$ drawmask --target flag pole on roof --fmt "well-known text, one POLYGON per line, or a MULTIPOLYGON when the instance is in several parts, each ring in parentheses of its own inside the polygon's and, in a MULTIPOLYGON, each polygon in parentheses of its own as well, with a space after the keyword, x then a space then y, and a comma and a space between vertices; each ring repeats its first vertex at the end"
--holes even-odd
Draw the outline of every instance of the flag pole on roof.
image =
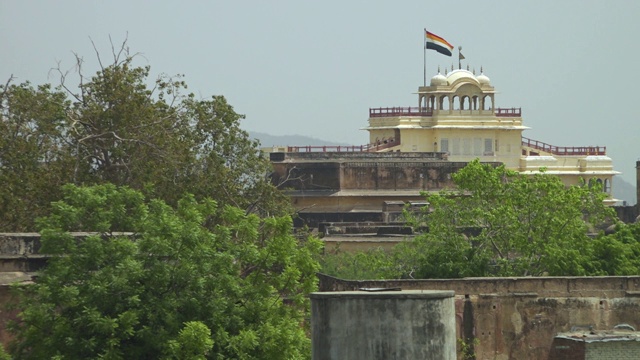
MULTIPOLYGON (((426 86, 426 36, 423 39, 423 71, 424 79, 423 86, 427 87, 426 86)), ((424 30, 426 35, 426 29, 426 27, 424 30)))
POLYGON ((461 52, 461 48, 463 47, 459 46, 458 48, 459 54, 459 69, 461 69, 461 60, 465 59, 464 55, 461 52))

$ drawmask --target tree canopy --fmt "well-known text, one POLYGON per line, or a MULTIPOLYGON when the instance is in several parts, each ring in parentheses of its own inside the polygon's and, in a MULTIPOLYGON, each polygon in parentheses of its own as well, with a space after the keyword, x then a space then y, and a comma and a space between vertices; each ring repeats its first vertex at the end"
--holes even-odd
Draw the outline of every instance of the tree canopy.
POLYGON ((358 275, 357 264, 378 264, 377 270, 368 269, 367 274, 379 278, 407 277, 420 278, 456 278, 474 276, 516 276, 623 275, 640 273, 640 235, 637 226, 618 224, 615 234, 606 235, 603 231, 605 225, 615 223, 615 213, 602 202, 605 196, 598 184, 586 182, 580 186, 565 186, 557 176, 545 174, 523 175, 500 166, 482 164, 477 159, 452 176, 457 190, 425 195, 429 205, 419 214, 406 213, 408 220, 417 228, 425 227, 429 230, 398 246, 391 252, 370 252, 366 254, 342 254, 334 258, 330 256, 325 260, 325 268, 339 276, 358 275))
POLYGON ((258 144, 240 126, 243 115, 238 115, 222 95, 201 100, 187 90, 187 85, 180 75, 175 77, 160 76, 155 81, 150 79, 150 66, 135 66, 134 59, 123 46, 122 52, 115 53, 113 63, 102 67, 92 77, 84 77, 82 59, 78 58, 78 86, 70 85, 72 76, 60 70, 61 82, 55 89, 50 85, 33 86, 29 83, 13 84, 11 79, 0 87, 0 179, 4 185, 0 192, 0 231, 32 231, 35 218, 44 215, 49 203, 60 198, 60 185, 67 183, 85 185, 109 183, 133 188, 173 205, 187 192, 199 199, 211 197, 221 204, 230 204, 248 211, 266 214, 282 214, 288 211, 286 199, 266 179, 271 164, 259 154, 258 144))
POLYGON ((162 358, 242 359, 309 358, 310 345, 304 324, 309 305, 306 295, 315 289, 318 266, 313 256, 319 251, 320 243, 312 239, 297 240, 292 234, 291 217, 260 217, 230 205, 221 205, 210 199, 198 201, 192 196, 182 197, 175 208, 158 199, 148 200, 140 191, 108 184, 90 187, 64 186, 64 200, 53 203, 53 213, 38 223, 42 237, 42 253, 54 255, 33 285, 18 285, 20 314, 13 328, 16 339, 9 349, 15 359, 55 358, 60 359, 101 358, 109 359, 162 358), (81 239, 71 236, 70 231, 98 232, 81 239))

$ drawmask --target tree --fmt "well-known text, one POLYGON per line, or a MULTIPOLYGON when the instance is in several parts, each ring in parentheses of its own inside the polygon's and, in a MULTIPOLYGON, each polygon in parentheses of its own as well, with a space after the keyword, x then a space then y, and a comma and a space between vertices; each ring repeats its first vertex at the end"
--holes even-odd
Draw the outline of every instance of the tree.
POLYGON ((11 84, 11 79, 4 85, 0 85, 0 184, 0 231, 23 231, 33 229, 33 219, 45 215, 46 205, 60 197, 60 186, 71 179, 73 160, 63 139, 65 117, 70 104, 66 99, 65 94, 46 85, 35 88, 28 83, 17 85, 11 84))
POLYGON ((15 359, 68 358, 140 359, 145 358, 243 359, 308 358, 311 350, 304 323, 310 307, 306 295, 315 289, 318 266, 314 258, 320 247, 319 241, 310 238, 299 241, 292 234, 291 217, 261 217, 229 205, 222 206, 210 199, 198 201, 191 195, 183 197, 174 208, 159 200, 147 200, 141 192, 108 184, 90 187, 64 186, 64 200, 54 203, 52 214, 39 222, 42 239, 42 252, 53 256, 33 285, 17 286, 20 314, 12 329, 16 339, 9 349, 15 359), (74 238, 69 231, 88 231, 98 232, 83 239, 74 238))
POLYGON ((379 248, 373 248, 366 251, 354 252, 346 252, 338 249, 334 252, 326 254, 321 258, 321 265, 323 273, 336 277, 344 279, 370 279, 368 280, 396 278, 402 275, 402 272, 396 268, 396 263, 386 250, 379 248))
POLYGON ((474 160, 453 176, 457 189, 455 193, 444 193, 428 196, 429 208, 423 219, 413 219, 425 222, 429 229, 428 233, 418 237, 414 243, 405 246, 403 254, 411 253, 414 260, 408 267, 422 277, 579 275, 586 275, 590 270, 588 264, 594 254, 588 232, 593 231, 606 220, 611 221, 615 218, 613 211, 602 203, 605 195, 597 186, 565 186, 558 177, 544 173, 528 176, 507 170, 503 165, 496 167, 474 160))
POLYGON ((197 99, 193 93, 186 93, 187 85, 180 75, 173 78, 165 76, 158 77, 153 88, 148 87, 150 67, 134 66, 135 55, 131 55, 124 43, 119 53, 113 53, 113 64, 102 66, 99 72, 87 81, 82 74, 82 59, 78 58, 80 84, 77 91, 67 86, 67 75, 61 71, 61 83, 73 99, 73 105, 67 117, 67 125, 70 147, 76 150, 76 168, 79 175, 73 183, 111 183, 119 186, 124 185, 139 189, 173 204, 185 193, 192 193, 198 198, 213 197, 221 204, 228 204, 264 214, 285 214, 288 210, 288 201, 266 180, 271 165, 260 153, 257 142, 250 139, 248 133, 240 128, 240 122, 245 116, 237 114, 223 96, 213 96, 209 99, 197 99))
POLYGON ((135 66, 136 55, 130 55, 125 43, 118 52, 113 51, 113 63, 104 66, 99 54, 100 70, 91 77, 85 77, 82 58, 77 57, 77 87, 71 85, 72 74, 59 70, 61 84, 53 90, 49 84, 34 88, 28 83, 17 85, 11 84, 11 78, 0 90, 0 178, 6 186, 0 192, 3 210, 0 220, 0 231, 33 231, 34 220, 51 201, 60 197, 59 187, 63 184, 89 185, 110 183, 143 191, 148 196, 162 199, 174 206, 184 193, 193 194, 197 199, 214 198, 221 206, 229 204, 262 215, 282 215, 290 212, 289 201, 267 179, 271 164, 260 153, 258 145, 240 126, 243 115, 237 114, 223 96, 213 96, 208 99, 197 99, 194 94, 186 92, 187 86, 181 76, 172 77, 160 76, 154 81, 150 79, 150 66, 135 66))
POLYGON ((640 273, 640 227, 618 224, 615 234, 594 236, 604 225, 615 221, 613 210, 603 204, 604 194, 596 184, 566 187, 558 177, 543 173, 529 176, 508 170, 503 166, 495 167, 475 160, 452 176, 457 189, 427 196, 428 206, 419 214, 405 213, 408 222, 418 228, 428 228, 427 232, 396 246, 390 253, 356 254, 348 256, 329 256, 324 261, 326 271, 335 276, 353 273, 353 258, 360 264, 381 264, 376 267, 368 266, 367 277, 376 278, 392 276, 412 278, 451 278, 497 276, 514 276, 627 275, 640 273))
POLYGON ((589 267, 590 273, 594 275, 613 276, 636 275, 640 274, 640 223, 630 224, 619 223, 615 225, 613 233, 607 234, 601 234, 593 240, 592 246, 593 246, 592 256, 588 263, 589 267))

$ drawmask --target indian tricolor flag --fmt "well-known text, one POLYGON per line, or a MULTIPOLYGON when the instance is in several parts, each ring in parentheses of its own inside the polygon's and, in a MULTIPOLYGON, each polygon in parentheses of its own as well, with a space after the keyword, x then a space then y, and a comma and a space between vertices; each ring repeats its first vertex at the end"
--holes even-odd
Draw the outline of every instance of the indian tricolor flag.
POLYGON ((453 45, 452 45, 441 37, 428 31, 425 28, 426 44, 426 49, 431 49, 435 50, 440 53, 448 56, 452 56, 453 45))

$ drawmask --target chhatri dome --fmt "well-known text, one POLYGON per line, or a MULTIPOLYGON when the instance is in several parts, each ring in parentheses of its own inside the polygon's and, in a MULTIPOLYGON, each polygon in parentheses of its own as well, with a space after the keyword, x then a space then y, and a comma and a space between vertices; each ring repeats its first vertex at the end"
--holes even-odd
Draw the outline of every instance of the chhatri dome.
POLYGON ((477 79, 480 83, 481 84, 486 85, 490 85, 490 78, 485 75, 484 74, 482 68, 481 69, 481 73, 478 77, 477 75, 477 79))
POLYGON ((481 86, 486 85, 490 85, 490 80, 481 70, 481 74, 477 76, 473 73, 468 70, 460 69, 453 70, 445 76, 440 73, 440 69, 438 69, 438 73, 432 77, 430 82, 430 86, 443 86, 452 85, 462 79, 466 80, 481 86))
POLYGON ((447 85, 448 83, 447 78, 443 75, 440 73, 440 69, 438 67, 438 74, 431 78, 430 85, 433 86, 440 86, 447 85))
POLYGON ((479 84, 479 81, 478 81, 473 73, 467 70, 461 69, 457 69, 452 71, 447 75, 447 80, 449 85, 453 85, 456 81, 458 81, 462 79, 470 81, 479 84))

